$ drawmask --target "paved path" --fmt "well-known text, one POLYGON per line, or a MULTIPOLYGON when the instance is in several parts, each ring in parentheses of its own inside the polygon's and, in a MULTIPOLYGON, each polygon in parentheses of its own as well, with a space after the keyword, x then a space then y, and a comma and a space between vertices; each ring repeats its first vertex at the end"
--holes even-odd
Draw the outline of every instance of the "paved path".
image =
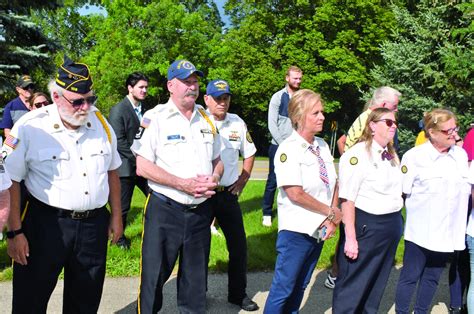
MULTIPOLYGON (((127 278, 106 278, 102 300, 99 313, 112 313, 129 314, 136 313, 136 299, 139 280, 135 277, 127 278)), ((322 286, 326 275, 325 271, 315 271, 302 304, 301 313, 315 314, 324 313, 331 313, 332 291, 322 286)), ((207 295, 208 313, 214 314, 243 313, 239 307, 226 303, 227 279, 226 274, 209 274, 209 286, 207 295)), ((272 279, 273 272, 254 272, 248 274, 248 294, 257 302, 261 309, 264 305, 272 279)), ((437 293, 434 299, 431 313, 440 314, 448 313, 447 306, 449 295, 447 269, 443 273, 437 293)), ((396 284, 400 271, 394 267, 391 274, 380 309, 379 313, 395 313, 393 303, 396 284)), ((164 287, 164 304, 161 313, 178 313, 176 302, 176 280, 173 276, 164 287)), ((0 282, 0 313, 11 313, 11 282, 0 282)), ((51 298, 47 313, 61 313, 63 281, 59 281, 58 285, 51 298)), ((263 310, 252 313, 263 313, 263 310)))

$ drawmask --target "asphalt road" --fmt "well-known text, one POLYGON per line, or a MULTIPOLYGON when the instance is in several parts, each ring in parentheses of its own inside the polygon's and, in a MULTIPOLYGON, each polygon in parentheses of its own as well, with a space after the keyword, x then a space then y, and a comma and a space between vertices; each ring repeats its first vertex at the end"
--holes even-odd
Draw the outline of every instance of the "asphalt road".
MULTIPOLYGON (((136 313, 136 302, 139 280, 136 276, 126 278, 106 278, 99 313, 109 313, 132 314, 136 313)), ((312 279, 305 293, 300 313, 332 313, 332 291, 323 286, 326 274, 325 270, 319 270, 314 272, 312 279)), ((227 303, 227 274, 209 274, 207 301, 207 313, 216 314, 239 313, 246 313, 237 306, 227 303)), ((263 308, 267 297, 273 274, 272 272, 253 272, 248 274, 248 282, 247 293, 260 306, 261 310, 251 313, 263 313, 263 308)), ((431 313, 437 314, 448 313, 449 300, 448 269, 445 269, 436 294, 432 303, 431 313)), ((396 285, 400 272, 398 268, 393 269, 378 313, 394 313, 394 302, 396 285)), ((164 303, 161 313, 178 313, 176 302, 176 280, 173 276, 164 287, 164 303)), ((1 282, 0 287, 0 313, 11 313, 11 299, 12 295, 11 282, 1 282)), ((63 281, 60 280, 50 300, 47 313, 61 313, 63 281)))

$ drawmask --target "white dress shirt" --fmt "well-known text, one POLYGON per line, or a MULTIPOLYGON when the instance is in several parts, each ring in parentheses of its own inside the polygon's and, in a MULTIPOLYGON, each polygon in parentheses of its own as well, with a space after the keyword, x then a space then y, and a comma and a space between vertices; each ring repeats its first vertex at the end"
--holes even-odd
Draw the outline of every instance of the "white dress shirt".
POLYGON ((70 130, 65 128, 60 118, 57 105, 53 104, 30 112, 15 124, 10 134, 18 140, 18 144, 6 159, 6 167, 11 179, 17 182, 24 180, 29 192, 37 199, 52 206, 72 210, 88 210, 104 206, 108 201, 109 192, 108 171, 117 169, 121 165, 121 160, 117 150, 117 140, 112 128, 106 121, 107 131, 96 115, 97 108, 91 106, 87 123, 76 130, 70 130))
POLYGON ((377 142, 373 141, 370 150, 370 155, 365 142, 358 143, 353 146, 341 156, 339 164, 339 175, 340 179, 339 188, 339 197, 354 202, 356 208, 375 215, 380 215, 387 214, 399 211, 403 207, 401 174, 399 165, 394 164, 390 161, 382 159, 381 155, 384 150, 377 142))
POLYGON ((405 239, 429 250, 440 252, 451 252, 465 249, 465 237, 468 203, 471 187, 468 180, 468 165, 466 152, 461 148, 453 145, 447 153, 439 153, 429 141, 407 151, 402 159, 403 187, 403 193, 407 195, 405 203, 407 214, 405 229, 405 239))
POLYGON ((312 153, 309 149, 310 144, 294 130, 291 135, 280 144, 276 153, 274 162, 275 166, 275 171, 279 192, 277 200, 278 204, 278 231, 287 230, 302 233, 315 237, 317 236, 317 230, 321 224, 326 218, 326 216, 309 210, 294 203, 289 199, 283 188, 285 186, 301 186, 304 191, 319 201, 329 206, 331 205, 332 200, 337 177, 333 161, 333 157, 326 142, 322 139, 318 137, 314 137, 313 145, 320 148, 320 153, 325 165, 328 174, 329 182, 329 188, 324 184, 319 175, 320 164, 316 155, 312 153))
MULTIPOLYGON (((206 175, 212 175, 213 169, 212 161, 219 157, 220 147, 220 138, 218 134, 213 134, 212 126, 201 114, 197 108, 204 110, 200 105, 196 105, 190 120, 183 116, 171 99, 166 104, 155 107, 153 113, 149 113, 146 119, 150 119, 142 138, 131 147, 133 152, 154 163, 169 173, 181 178, 193 178, 199 174, 206 175)), ((163 194, 182 204, 200 204, 207 198, 196 198, 186 193, 150 180, 147 182, 153 191, 163 194)))
POLYGON ((219 184, 223 186, 229 186, 236 182, 239 176, 239 169, 238 165, 240 153, 244 159, 251 157, 256 154, 256 148, 248 132, 246 124, 237 114, 227 113, 224 120, 218 121, 208 113, 219 131, 221 143, 220 156, 224 166, 224 172, 219 184))

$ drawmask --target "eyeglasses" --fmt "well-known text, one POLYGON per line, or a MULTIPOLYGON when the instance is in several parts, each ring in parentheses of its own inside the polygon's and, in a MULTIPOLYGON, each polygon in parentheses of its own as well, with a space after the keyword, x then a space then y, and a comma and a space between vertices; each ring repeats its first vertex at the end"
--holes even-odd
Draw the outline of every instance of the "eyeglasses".
POLYGON ((63 95, 61 96, 66 100, 74 107, 80 107, 86 103, 86 102, 91 105, 95 105, 96 102, 98 98, 97 96, 90 96, 85 98, 81 98, 72 100, 70 100, 63 95))
POLYGON ((34 90, 34 86, 35 85, 31 84, 27 86, 21 89, 25 90, 34 90))
POLYGON ((37 108, 41 108, 41 107, 49 105, 49 102, 47 101, 42 101, 44 102, 39 102, 32 104, 37 108))
POLYGON ((384 121, 387 126, 388 127, 392 127, 393 125, 398 126, 398 125, 397 121, 389 119, 379 119, 381 120, 377 120, 373 122, 380 122, 384 121))
POLYGON ((453 127, 455 128, 451 128, 444 130, 437 130, 446 135, 451 135, 455 132, 457 133, 459 131, 459 127, 453 127))

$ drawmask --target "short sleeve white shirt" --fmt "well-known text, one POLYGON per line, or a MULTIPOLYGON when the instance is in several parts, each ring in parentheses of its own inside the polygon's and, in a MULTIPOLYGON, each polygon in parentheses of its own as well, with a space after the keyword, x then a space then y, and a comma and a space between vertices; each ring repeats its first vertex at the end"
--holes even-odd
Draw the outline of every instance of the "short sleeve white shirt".
MULTIPOLYGON (((154 163, 169 173, 181 178, 190 178, 195 177, 199 174, 206 175, 212 175, 213 169, 212 161, 219 157, 220 145, 220 138, 218 134, 214 134, 211 124, 203 117, 198 108, 204 110, 200 105, 196 105, 190 120, 183 116, 171 99, 166 104, 157 106, 154 113, 148 115, 150 122, 138 144, 131 147, 133 152, 154 163)), ((198 204, 204 202, 206 198, 196 198, 176 189, 148 180, 148 184, 153 191, 163 194, 182 204, 198 204)))
POLYGON ((11 179, 17 182, 24 180, 29 192, 37 199, 52 206, 72 210, 87 210, 102 207, 107 203, 109 194, 108 171, 117 169, 121 165, 121 160, 117 150, 117 140, 112 128, 104 119, 107 129, 103 125, 96 114, 97 108, 91 107, 87 123, 76 130, 69 130, 65 128, 60 118, 57 105, 54 104, 32 111, 16 123, 10 133, 17 140, 17 144, 7 158, 5 164, 11 179))
POLYGON ((429 250, 440 252, 451 252, 455 250, 463 250, 465 246, 465 235, 468 204, 468 198, 470 194, 470 185, 468 179, 468 165, 466 152, 460 147, 452 146, 446 154, 439 153, 433 146, 430 141, 408 150, 402 158, 403 192, 406 196, 405 204, 407 213, 404 235, 405 239, 429 250))
MULTIPOLYGON (((8 189, 11 185, 12 184, 9 176, 5 168, 4 164, 4 160, 2 155, 0 155, 0 191, 2 191, 8 189)), ((0 136, 0 148, 2 145, 2 139, 0 136)))
POLYGON ((220 121, 216 120, 212 117, 212 120, 215 124, 219 132, 221 141, 220 156, 224 166, 224 172, 219 185, 225 186, 229 186, 236 182, 239 176, 239 169, 238 165, 240 153, 244 159, 251 157, 256 154, 256 148, 244 122, 237 114, 227 113, 224 120, 220 121))
POLYGON ((399 165, 387 160, 382 160, 381 156, 384 149, 377 143, 374 140, 370 148, 370 155, 365 142, 358 143, 353 146, 341 156, 339 164, 339 175, 340 179, 339 188, 339 197, 354 202, 356 208, 375 215, 380 215, 387 214, 399 211, 403 205, 401 182, 401 175, 399 165))
POLYGON ((301 186, 304 191, 319 201, 329 206, 331 205, 333 195, 337 177, 333 161, 333 157, 326 142, 322 138, 314 137, 313 145, 320 148, 320 155, 323 160, 328 174, 329 182, 329 188, 324 184, 319 175, 320 164, 316 155, 312 153, 309 149, 310 144, 294 130, 291 135, 280 144, 276 153, 274 162, 275 166, 275 171, 279 192, 277 200, 278 204, 278 227, 279 231, 286 230, 307 234, 316 238, 316 232, 322 222, 326 219, 325 215, 313 212, 292 202, 288 197, 283 188, 285 186, 301 186))

